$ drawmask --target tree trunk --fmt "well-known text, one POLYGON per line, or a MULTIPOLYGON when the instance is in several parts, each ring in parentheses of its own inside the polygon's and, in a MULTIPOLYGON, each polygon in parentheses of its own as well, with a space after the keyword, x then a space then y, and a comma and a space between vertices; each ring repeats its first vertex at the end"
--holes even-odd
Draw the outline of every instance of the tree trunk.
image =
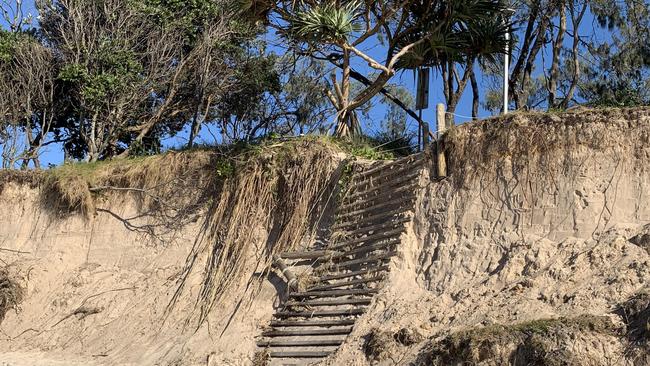
POLYGON ((532 2, 526 29, 523 38, 523 43, 520 49, 519 56, 512 70, 511 76, 509 80, 509 88, 512 92, 513 100, 515 104, 515 108, 518 109, 521 107, 521 102, 519 98, 520 93, 516 92, 524 87, 521 79, 521 75, 524 69, 525 64, 529 54, 531 44, 535 38, 534 32, 535 30, 535 24, 537 21, 539 14, 540 7, 539 0, 537 0, 532 2))
POLYGON ((560 58, 560 54, 563 46, 564 34, 566 30, 567 23, 565 5, 563 1, 559 3, 560 20, 558 32, 555 40, 553 43, 553 48, 552 61, 548 86, 549 95, 548 100, 548 109, 552 109, 556 107, 557 91, 557 85, 559 77, 560 58))
POLYGON ((349 137, 355 134, 354 122, 351 116, 354 111, 348 110, 350 93, 350 51, 345 47, 343 47, 343 63, 341 83, 339 100, 340 98, 340 109, 337 118, 336 136, 344 138, 349 137))
POLYGON ((572 53, 573 61, 573 73, 571 83, 567 93, 559 106, 560 108, 564 109, 568 108, 569 104, 573 98, 578 81, 580 77, 580 64, 578 54, 579 50, 578 49, 580 38, 578 30, 588 6, 588 2, 585 2, 577 16, 576 17, 574 4, 570 2, 569 9, 571 14, 573 33, 572 53))
POLYGON ((528 105, 528 92, 527 85, 530 80, 535 60, 538 53, 541 49, 544 43, 546 31, 549 20, 546 15, 543 15, 539 25, 535 41, 527 59, 522 78, 521 87, 516 93, 518 93, 517 98, 519 101, 519 106, 516 108, 520 108, 528 105))
POLYGON ((473 95, 472 104, 472 117, 474 120, 478 119, 479 108, 480 92, 474 70, 472 68, 470 75, 470 80, 472 91, 472 97, 473 95))

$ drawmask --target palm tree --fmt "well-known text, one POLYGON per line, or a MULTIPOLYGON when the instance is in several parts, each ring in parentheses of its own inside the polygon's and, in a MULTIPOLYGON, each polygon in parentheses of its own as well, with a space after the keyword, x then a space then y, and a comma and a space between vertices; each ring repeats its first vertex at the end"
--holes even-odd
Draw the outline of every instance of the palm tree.
POLYGON ((494 55, 504 52, 506 42, 504 26, 495 26, 494 18, 500 19, 507 7, 504 0, 403 0, 399 1, 343 0, 283 0, 273 7, 278 16, 276 21, 271 23, 298 53, 326 60, 339 67, 341 71, 330 75, 331 88, 325 92, 337 111, 337 126, 334 132, 339 136, 349 136, 361 131, 355 111, 384 89, 389 80, 400 70, 426 66, 437 66, 478 55, 494 55), (355 94, 351 94, 351 77, 355 72, 350 64, 353 58, 361 60, 370 66, 374 78, 355 94), (370 43, 381 48, 383 57, 372 57, 361 49, 370 43))

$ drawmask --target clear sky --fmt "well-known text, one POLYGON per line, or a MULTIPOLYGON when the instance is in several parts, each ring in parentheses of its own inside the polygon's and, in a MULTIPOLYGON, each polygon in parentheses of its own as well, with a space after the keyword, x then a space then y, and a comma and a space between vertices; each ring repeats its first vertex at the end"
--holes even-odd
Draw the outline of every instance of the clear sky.
MULTIPOLYGON (((423 119, 430 124, 432 131, 435 131, 435 107, 437 103, 444 103, 440 73, 436 70, 432 70, 431 76, 429 108, 423 111, 423 119)), ((471 119, 471 108, 472 98, 471 87, 468 85, 456 110, 456 123, 462 123, 471 119)), ((386 106, 375 102, 375 107, 371 110, 370 115, 364 126, 364 130, 371 133, 377 131, 386 111, 386 106)), ((581 35, 601 38, 608 37, 608 33, 599 29, 592 14, 587 14, 579 31, 581 35)), ((57 145, 51 145, 44 148, 42 154, 42 163, 44 167, 50 164, 58 165, 63 161, 62 148, 57 145)), ((390 83, 399 84, 415 94, 415 74, 411 71, 405 71, 397 75, 390 83)), ((282 41, 277 38, 274 33, 270 32, 264 36, 269 44, 270 50, 280 54, 283 50, 282 41)), ((185 131, 163 142, 165 147, 182 146, 186 141, 188 133, 185 131)), ((375 42, 365 42, 362 49, 372 56, 380 56, 380 46, 375 42)), ((478 79, 482 102, 490 83, 479 72, 478 79)), ((206 126, 200 135, 198 143, 215 143, 213 135, 207 132, 206 126)), ((547 48, 544 56, 540 58, 537 68, 541 70, 545 69, 543 62, 551 57, 547 48)), ((361 63, 356 63, 352 65, 357 71, 364 72, 371 71, 368 66, 361 63)), ((36 16, 32 0, 27 0, 25 4, 24 10, 32 13, 36 16)), ((410 129, 417 130, 417 123, 409 117, 408 124, 410 129)), ((485 117, 491 114, 481 106, 479 117, 485 117)), ((6 28, 7 24, 0 20, 2 26, 6 28)))

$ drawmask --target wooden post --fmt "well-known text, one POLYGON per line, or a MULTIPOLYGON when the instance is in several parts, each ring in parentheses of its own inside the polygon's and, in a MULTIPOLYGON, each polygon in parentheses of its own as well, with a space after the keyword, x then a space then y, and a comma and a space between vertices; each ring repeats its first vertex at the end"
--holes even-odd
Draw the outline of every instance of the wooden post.
POLYGON ((298 289, 298 282, 296 277, 289 269, 286 265, 284 261, 277 255, 273 255, 273 261, 275 266, 280 270, 287 280, 288 285, 289 289, 297 291, 298 289))
POLYGON ((446 162, 444 154, 441 140, 444 134, 446 126, 445 123, 445 113, 446 113, 444 104, 440 103, 436 107, 437 125, 437 138, 436 142, 437 164, 437 169, 438 177, 446 177, 447 175, 446 162))
POLYGON ((424 149, 425 151, 428 146, 430 141, 430 131, 428 122, 425 122, 424 126, 423 124, 423 143, 424 149))

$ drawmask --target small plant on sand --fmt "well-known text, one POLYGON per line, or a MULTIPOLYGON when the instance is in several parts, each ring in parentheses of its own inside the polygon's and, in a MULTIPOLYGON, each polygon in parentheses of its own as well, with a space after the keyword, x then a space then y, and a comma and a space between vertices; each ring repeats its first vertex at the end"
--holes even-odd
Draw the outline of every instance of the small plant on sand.
POLYGON ((0 268, 0 325, 9 311, 12 309, 16 310, 18 306, 22 301, 24 297, 24 293, 23 289, 15 280, 11 278, 6 268, 0 268))

